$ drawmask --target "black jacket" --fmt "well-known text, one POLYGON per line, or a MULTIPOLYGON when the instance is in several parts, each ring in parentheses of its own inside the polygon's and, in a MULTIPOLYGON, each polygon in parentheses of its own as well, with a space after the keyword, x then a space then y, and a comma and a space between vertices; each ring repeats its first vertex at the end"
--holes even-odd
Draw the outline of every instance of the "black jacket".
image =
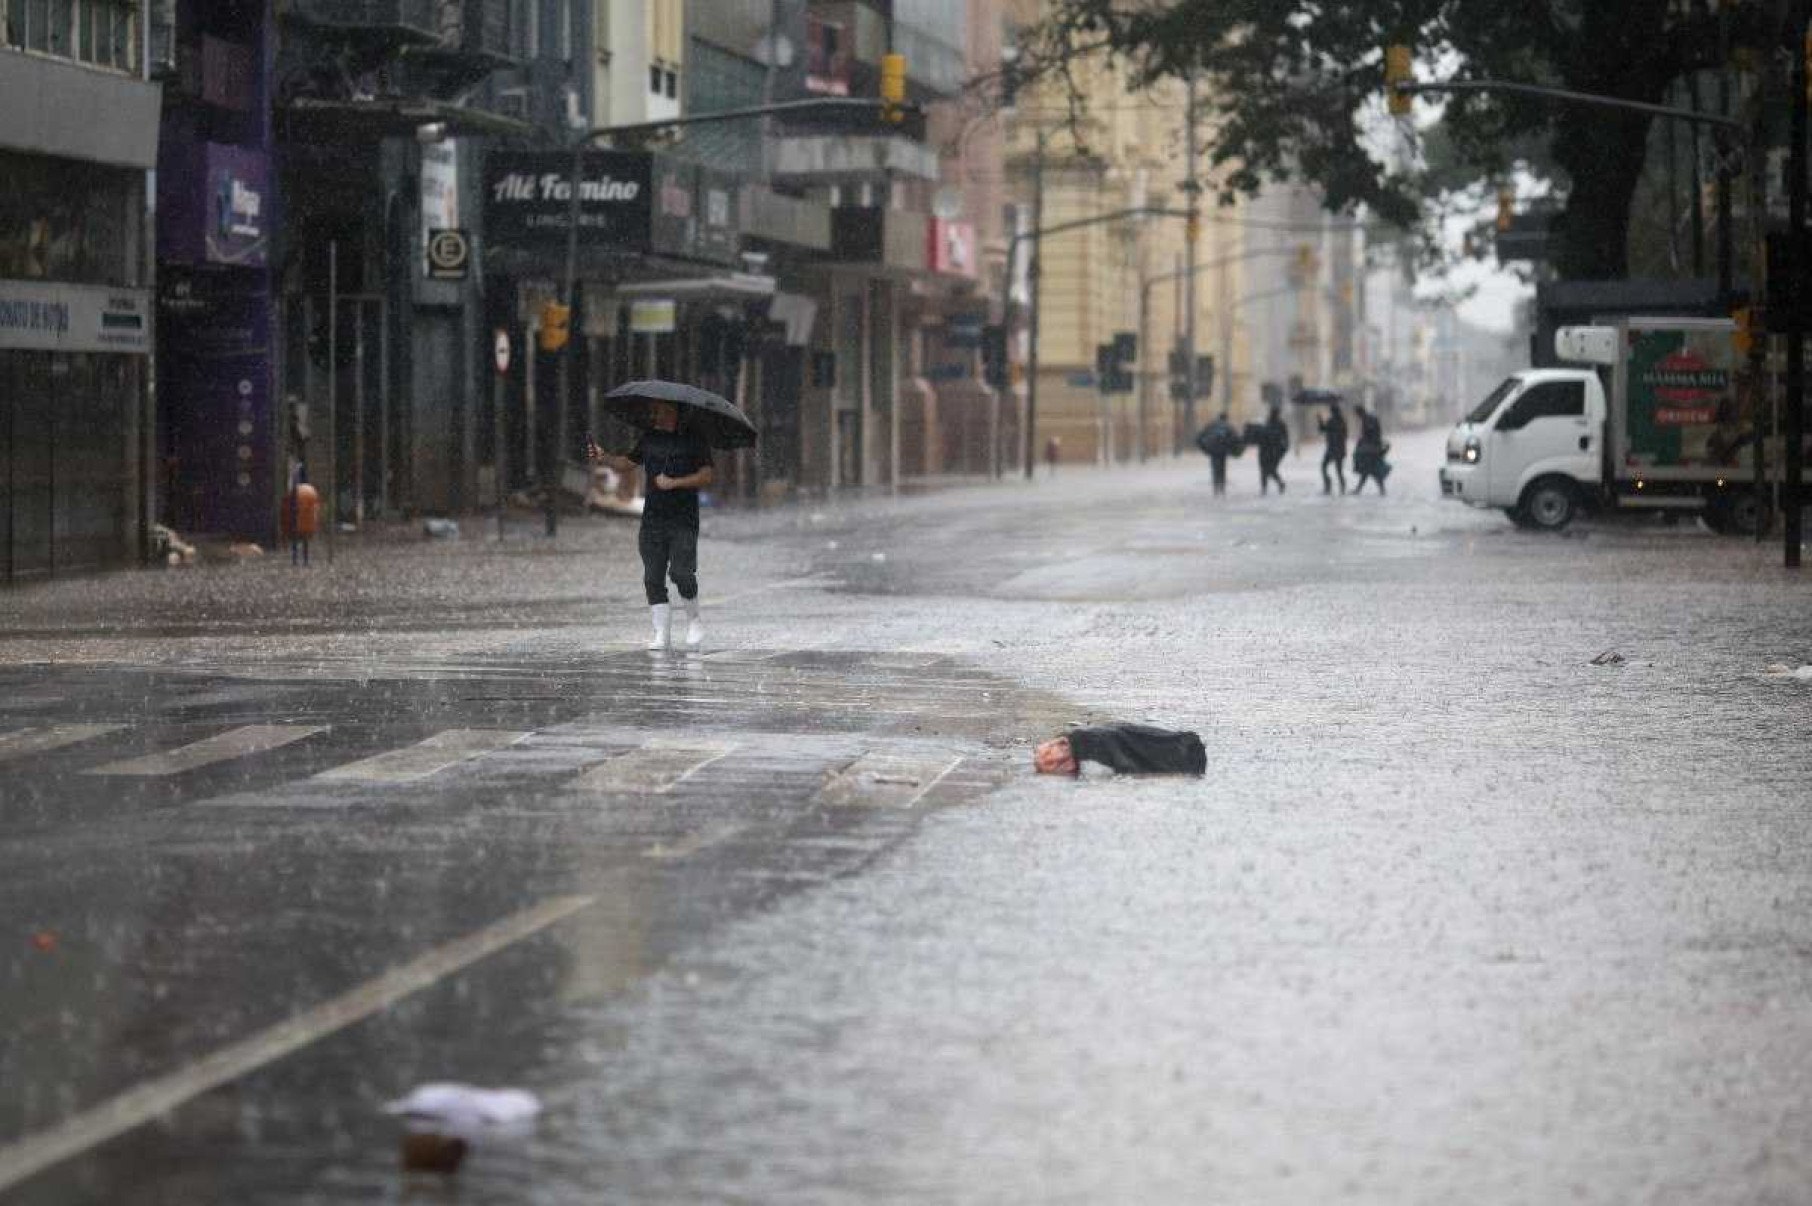
POLYGON ((1124 723, 1109 726, 1071 729, 1068 736, 1075 760, 1098 762, 1124 774, 1179 774, 1202 775, 1205 770, 1205 751, 1198 734, 1187 731, 1170 731, 1146 725, 1124 723))
POLYGON ((1325 439, 1328 451, 1337 455, 1344 455, 1348 431, 1345 417, 1337 410, 1331 412, 1329 416, 1321 421, 1319 425, 1325 439))

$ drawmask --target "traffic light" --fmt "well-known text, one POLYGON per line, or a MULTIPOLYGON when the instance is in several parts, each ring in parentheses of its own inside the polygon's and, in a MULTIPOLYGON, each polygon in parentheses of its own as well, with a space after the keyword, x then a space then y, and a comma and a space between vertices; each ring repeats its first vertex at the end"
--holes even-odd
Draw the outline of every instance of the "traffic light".
POLYGON ((1214 355, 1204 355, 1197 358, 1197 367, 1195 379, 1196 396, 1202 398, 1211 397, 1216 371, 1216 363, 1214 355))
POLYGON ((1104 393, 1131 393, 1134 388, 1134 378, 1128 367, 1136 358, 1136 334, 1129 332, 1118 332, 1110 343, 1098 344, 1096 363, 1098 389, 1104 393))
POLYGON ((1739 357, 1747 358, 1752 354, 1755 344, 1756 334, 1755 311, 1753 307, 1742 307, 1735 310, 1732 316, 1737 326, 1732 336, 1734 349, 1739 357))
POLYGON ((545 352, 561 351, 568 343, 570 336, 571 307, 554 301, 548 301, 541 306, 540 317, 539 348, 545 352))
POLYGON ((1497 193, 1497 210, 1495 222, 1497 231, 1506 232, 1511 229, 1514 219, 1514 192, 1508 187, 1500 187, 1497 193))
POLYGON ((880 93, 883 120, 897 124, 903 121, 906 92, 907 63, 904 55, 892 52, 883 55, 881 60, 880 93))
POLYGON ((1389 113, 1394 117, 1407 117, 1412 113, 1413 100, 1410 94, 1401 90, 1400 86, 1412 82, 1413 77, 1411 48, 1405 44, 1392 44, 1385 47, 1384 78, 1389 113))

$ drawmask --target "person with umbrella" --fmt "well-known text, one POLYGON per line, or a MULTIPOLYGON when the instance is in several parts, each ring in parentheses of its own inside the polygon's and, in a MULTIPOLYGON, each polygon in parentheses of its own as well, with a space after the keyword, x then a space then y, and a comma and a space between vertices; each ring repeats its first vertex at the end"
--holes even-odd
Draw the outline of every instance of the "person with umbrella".
POLYGON ((588 437, 588 459, 641 466, 645 477, 645 501, 638 541, 652 626, 648 649, 658 651, 670 648, 672 610, 667 590, 668 578, 678 590, 687 616, 686 647, 695 651, 703 644, 704 630, 700 615, 697 557, 699 529, 699 491, 715 483, 712 448, 748 447, 754 443, 754 426, 732 403, 707 391, 666 381, 633 382, 610 392, 603 400, 610 413, 641 429, 632 449, 624 458, 612 457, 588 437))
POLYGON ((1324 494, 1331 494, 1333 489, 1328 470, 1331 465, 1339 479, 1340 491, 1343 496, 1348 490, 1344 470, 1348 428, 1337 399, 1331 399, 1327 402, 1329 415, 1319 421, 1319 428, 1324 438, 1325 444, 1321 470, 1324 486, 1324 494))

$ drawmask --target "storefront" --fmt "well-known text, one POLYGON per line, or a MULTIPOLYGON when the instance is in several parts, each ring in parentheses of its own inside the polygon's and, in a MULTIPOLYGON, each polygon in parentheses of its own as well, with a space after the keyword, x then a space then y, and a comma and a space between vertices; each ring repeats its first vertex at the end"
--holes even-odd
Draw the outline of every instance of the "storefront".
MULTIPOLYGON (((600 433, 599 398, 617 383, 639 377, 681 378, 721 392, 758 413, 745 371, 775 283, 740 263, 741 183, 735 176, 671 156, 641 152, 598 151, 586 154, 580 198, 580 234, 574 271, 580 287, 564 395, 560 390, 565 352, 539 352, 535 338, 543 304, 561 297, 565 280, 572 158, 566 153, 496 151, 487 156, 484 219, 489 326, 527 354, 513 357, 481 416, 480 460, 501 465, 506 492, 537 485, 577 462, 585 433, 600 433)), ((750 487, 754 468, 744 465, 726 475, 726 488, 750 487)))
POLYGON ((144 290, 0 279, 0 441, 0 568, 7 583, 74 570, 127 564, 137 556, 142 491, 141 424, 143 377, 150 332, 150 301, 144 290))

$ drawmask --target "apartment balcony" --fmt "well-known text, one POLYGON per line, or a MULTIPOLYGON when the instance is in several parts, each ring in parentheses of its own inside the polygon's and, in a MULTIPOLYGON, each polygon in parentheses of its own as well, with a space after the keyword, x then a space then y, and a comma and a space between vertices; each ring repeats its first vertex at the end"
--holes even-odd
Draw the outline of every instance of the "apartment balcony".
POLYGON ((368 42, 388 42, 400 45, 428 45, 438 42, 442 35, 442 3, 438 0, 290 0, 282 11, 290 20, 368 42))
POLYGON ((833 261, 870 267, 900 274, 920 275, 928 271, 927 248, 927 215, 920 213, 864 207, 846 206, 831 210, 831 257, 833 261))
POLYGON ((902 175, 935 181, 939 175, 939 161, 936 149, 898 135, 822 134, 789 133, 775 142, 772 164, 775 175, 801 185, 864 182, 902 175))
POLYGON ((443 59, 467 58, 483 61, 489 70, 515 62, 519 58, 512 29, 513 7, 530 0, 290 0, 284 14, 293 20, 339 36, 373 44, 384 44, 443 59))
MULTIPOLYGON (((808 10, 808 35, 815 35, 806 53, 826 61, 846 62, 852 66, 846 76, 853 95, 876 87, 881 57, 888 52, 888 22, 880 10, 866 0, 814 0, 808 10)), ((909 93, 920 99, 955 96, 967 79, 962 46, 963 30, 953 22, 934 24, 929 10, 919 22, 896 15, 893 25, 892 49, 907 58, 909 93)))

